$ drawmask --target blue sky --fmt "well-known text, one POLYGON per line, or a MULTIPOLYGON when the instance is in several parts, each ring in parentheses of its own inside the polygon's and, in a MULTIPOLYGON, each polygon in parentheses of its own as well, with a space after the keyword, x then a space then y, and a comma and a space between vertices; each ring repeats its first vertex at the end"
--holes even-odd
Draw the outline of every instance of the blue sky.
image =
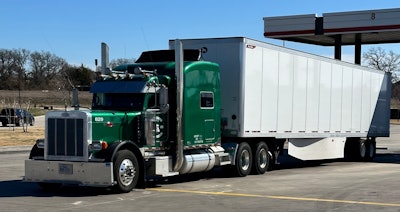
MULTIPOLYGON (((142 51, 168 48, 168 40, 179 38, 203 38, 212 37, 243 36, 279 45, 283 42, 263 38, 263 17, 306 14, 316 14, 320 16, 324 13, 377 9, 400 8, 400 3, 395 0, 274 0, 239 1, 235 0, 205 0, 199 1, 169 0, 147 0, 143 1, 131 0, 114 1, 92 0, 0 0, 0 17, 1 23, 0 48, 11 49, 23 48, 33 51, 49 51, 75 65, 83 64, 88 67, 94 69, 94 59, 100 59, 100 42, 106 42, 110 48, 110 59, 117 58, 137 58, 142 51)), ((333 56, 333 49, 329 47, 320 47, 312 45, 303 45, 287 42, 285 46, 327 56, 333 56)), ((385 45, 384 48, 400 54, 400 44, 385 45)), ((343 48, 343 57, 353 54, 353 48, 343 48)), ((363 50, 369 49, 367 45, 363 50)))

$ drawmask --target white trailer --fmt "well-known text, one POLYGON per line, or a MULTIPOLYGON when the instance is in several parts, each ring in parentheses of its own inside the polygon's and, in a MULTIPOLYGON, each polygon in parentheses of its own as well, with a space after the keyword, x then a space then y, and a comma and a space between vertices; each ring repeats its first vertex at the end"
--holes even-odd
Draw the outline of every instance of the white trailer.
MULTIPOLYGON (((234 37, 230 38, 190 39, 181 40, 185 49, 201 49, 203 60, 215 62, 220 65, 221 89, 221 100, 222 140, 257 138, 266 142, 282 139, 289 141, 288 150, 289 154, 303 160, 311 160, 335 158, 343 158, 345 154, 363 159, 370 159, 374 157, 376 148, 375 137, 389 137, 389 128, 391 85, 390 74, 357 65, 269 44, 243 37, 234 37)), ((170 48, 174 48, 174 41, 170 40, 170 48)))

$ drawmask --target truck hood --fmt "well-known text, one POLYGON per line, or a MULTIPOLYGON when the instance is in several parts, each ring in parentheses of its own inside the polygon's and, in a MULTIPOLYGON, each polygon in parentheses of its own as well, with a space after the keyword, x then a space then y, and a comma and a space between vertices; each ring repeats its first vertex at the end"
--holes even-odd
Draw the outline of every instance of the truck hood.
POLYGON ((93 140, 104 141, 111 143, 116 141, 127 140, 137 140, 141 137, 138 133, 138 129, 141 129, 140 122, 142 112, 133 112, 111 111, 107 111, 99 110, 101 111, 94 110, 96 111, 91 111, 92 119, 92 132, 93 140))

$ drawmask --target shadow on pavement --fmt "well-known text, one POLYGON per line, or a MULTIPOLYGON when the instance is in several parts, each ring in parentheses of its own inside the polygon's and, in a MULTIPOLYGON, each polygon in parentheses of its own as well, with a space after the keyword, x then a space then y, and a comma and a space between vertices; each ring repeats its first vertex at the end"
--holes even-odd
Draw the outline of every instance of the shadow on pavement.
POLYGON ((54 191, 46 191, 42 189, 35 183, 28 182, 24 182, 21 180, 12 180, 10 181, 0 181, 0 198, 7 197, 23 197, 27 196, 36 197, 54 197, 52 196, 68 197, 94 196, 112 194, 111 189, 89 187, 69 186, 64 186, 54 191))
MULTIPOLYGON (((56 190, 47 191, 42 189, 35 183, 25 182, 21 180, 12 180, 10 181, 0 181, 0 198, 5 197, 21 197, 25 196, 40 197, 52 197, 54 196, 69 197, 94 196, 116 194, 111 189, 107 188, 102 188, 74 186, 63 186, 56 190)), ((208 172, 187 174, 164 178, 151 178, 147 180, 146 187, 149 188, 159 187, 163 185, 180 183, 219 178, 232 178, 233 176, 226 167, 218 167, 213 170, 208 172)), ((345 159, 322 160, 310 161, 302 161, 285 154, 279 160, 280 164, 275 165, 274 169, 276 170, 293 169, 309 167, 325 166, 327 164, 335 162, 345 162, 345 159)), ((374 161, 368 163, 383 163, 400 164, 400 154, 388 153, 377 154, 374 161)))

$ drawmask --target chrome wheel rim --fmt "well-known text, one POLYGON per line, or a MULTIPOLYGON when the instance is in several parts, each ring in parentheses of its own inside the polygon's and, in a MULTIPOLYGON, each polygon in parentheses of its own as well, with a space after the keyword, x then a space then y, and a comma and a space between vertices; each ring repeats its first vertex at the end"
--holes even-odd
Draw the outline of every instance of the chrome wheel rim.
POLYGON ((250 166, 250 154, 248 150, 244 150, 241 154, 240 161, 240 165, 243 171, 244 170, 248 170, 250 166))
POLYGON ((128 159, 124 159, 121 163, 119 169, 119 176, 118 174, 121 184, 122 184, 125 186, 126 186, 130 185, 133 181, 135 176, 136 171, 131 160, 128 159))
POLYGON ((263 169, 267 166, 268 160, 268 154, 266 150, 265 149, 261 149, 259 153, 258 162, 260 168, 263 169))

